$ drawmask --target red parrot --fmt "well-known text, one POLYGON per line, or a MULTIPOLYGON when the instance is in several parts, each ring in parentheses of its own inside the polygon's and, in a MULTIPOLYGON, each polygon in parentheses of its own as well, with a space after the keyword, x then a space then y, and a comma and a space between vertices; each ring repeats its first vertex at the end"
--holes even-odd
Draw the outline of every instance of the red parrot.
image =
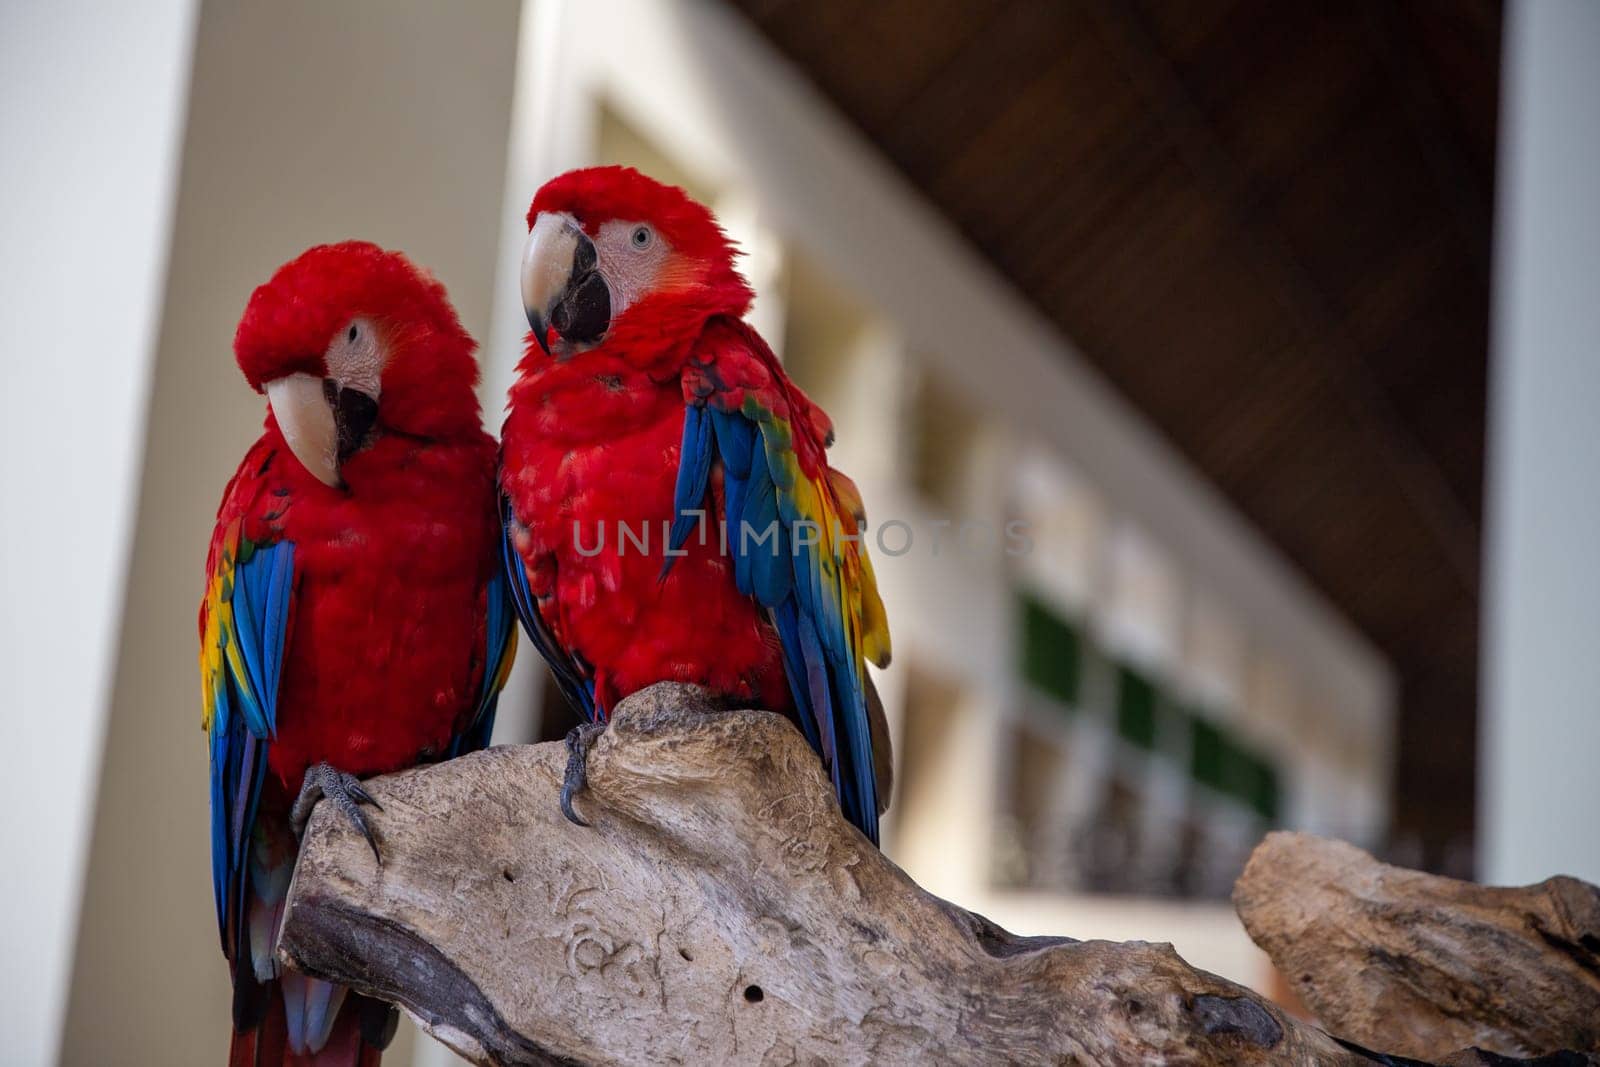
POLYGON ((363 805, 375 805, 358 780, 485 746, 515 644, 512 611, 499 561, 494 441, 481 430, 473 344, 440 286, 400 255, 363 242, 314 247, 278 270, 250 299, 234 340, 236 359, 250 385, 269 399, 265 427, 224 492, 208 556, 206 592, 199 611, 204 714, 210 752, 212 867, 219 928, 234 983, 231 1065, 306 1064, 375 1067, 398 1022, 394 1007, 279 968, 273 949, 303 824, 318 797, 330 799, 378 851, 363 805))
POLYGON ((888 665, 888 629, 864 543, 865 521, 856 487, 825 460, 833 429, 828 419, 786 375, 767 343, 741 319, 754 295, 734 264, 735 251, 709 211, 679 190, 620 166, 564 173, 539 189, 529 211, 520 287, 531 330, 503 429, 501 480, 507 524, 506 567, 518 613, 570 703, 590 721, 567 736, 571 754, 561 807, 576 822, 571 797, 584 788, 586 750, 620 698, 660 680, 694 683, 735 705, 778 711, 795 720, 825 764, 845 815, 875 844, 890 785, 888 733, 865 664, 888 665))

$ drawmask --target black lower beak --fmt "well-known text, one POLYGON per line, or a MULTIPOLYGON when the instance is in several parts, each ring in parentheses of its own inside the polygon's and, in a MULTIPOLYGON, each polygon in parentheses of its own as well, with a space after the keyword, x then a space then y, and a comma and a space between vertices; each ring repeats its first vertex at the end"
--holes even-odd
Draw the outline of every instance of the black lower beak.
POLYGON ((608 286, 603 276, 595 269, 580 278, 575 279, 552 312, 551 320, 563 340, 582 345, 594 344, 602 339, 610 324, 611 306, 608 286))
POLYGON ((378 413, 378 401, 372 397, 352 388, 341 388, 331 379, 325 379, 323 385, 325 395, 333 412, 337 434, 338 459, 341 464, 365 445, 375 425, 378 413))
POLYGON ((533 338, 548 357, 552 354, 548 341, 548 335, 549 325, 543 313, 539 310, 526 310, 527 316, 533 338))

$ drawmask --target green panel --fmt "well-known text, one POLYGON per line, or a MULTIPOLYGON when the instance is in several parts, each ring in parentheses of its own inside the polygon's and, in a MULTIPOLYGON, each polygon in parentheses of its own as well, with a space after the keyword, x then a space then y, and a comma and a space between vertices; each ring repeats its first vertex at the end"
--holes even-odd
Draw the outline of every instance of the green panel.
POLYGON ((1075 708, 1078 702, 1081 677, 1082 644, 1077 628, 1035 598, 1024 594, 1021 598, 1022 615, 1022 669, 1025 679, 1067 708, 1075 708))
POLYGON ((1141 748, 1150 749, 1154 747, 1157 729, 1155 687, 1147 677, 1127 666, 1119 667, 1117 707, 1117 726, 1119 735, 1141 748))
POLYGON ((1226 743, 1221 731, 1214 723, 1196 715, 1191 721, 1191 775, 1197 782, 1218 790, 1224 789, 1225 773, 1224 767, 1226 743))
POLYGON ((1239 742, 1230 732, 1214 723, 1196 715, 1191 720, 1191 775, 1194 780, 1218 791, 1249 807, 1268 820, 1275 821, 1279 815, 1281 794, 1277 770, 1270 761, 1239 742))

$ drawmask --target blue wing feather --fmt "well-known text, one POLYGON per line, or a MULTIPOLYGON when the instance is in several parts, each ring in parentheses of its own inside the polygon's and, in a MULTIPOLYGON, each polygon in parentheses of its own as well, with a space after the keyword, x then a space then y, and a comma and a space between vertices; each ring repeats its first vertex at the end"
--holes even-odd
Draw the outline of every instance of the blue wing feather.
POLYGON ((829 767, 836 791, 840 790, 841 778, 834 727, 832 696, 827 669, 813 619, 802 615, 799 629, 800 657, 805 673, 806 703, 802 710, 808 710, 817 727, 819 736, 819 750, 829 767))
POLYGON ((260 648, 257 617, 253 605, 248 574, 252 563, 242 563, 237 566, 233 580, 233 604, 234 628, 231 637, 236 646, 245 677, 235 679, 235 690, 243 717, 248 728, 255 733, 264 734, 268 731, 267 714, 260 702, 261 690, 258 685, 256 662, 260 648))
POLYGON ((229 843, 226 795, 227 774, 218 768, 228 768, 232 759, 232 714, 225 692, 216 701, 213 711, 213 724, 210 734, 210 757, 211 867, 218 926, 225 940, 227 923, 228 873, 232 866, 232 855, 229 843))
POLYGON ((781 603, 794 586, 794 563, 790 549, 787 524, 780 522, 776 489, 767 466, 753 467, 745 504, 744 523, 735 531, 730 531, 730 538, 737 537, 736 558, 747 562, 748 588, 742 590, 755 596, 759 603, 770 605, 781 603))
MULTIPOLYGON (((685 410, 682 452, 676 479, 674 517, 669 535, 668 550, 680 550, 698 524, 697 516, 691 513, 700 508, 705 496, 713 452, 714 433, 706 409, 690 405, 685 410)), ((660 577, 665 578, 676 556, 666 555, 660 577)))
POLYGON ((528 582, 526 567, 511 541, 511 525, 515 521, 509 499, 502 495, 502 564, 511 593, 512 602, 525 632, 549 667, 552 675, 568 704, 589 722, 596 721, 597 714, 593 681, 579 663, 562 648, 544 620, 528 582))
POLYGON ((814 706, 810 694, 809 677, 803 656, 800 632, 801 623, 796 600, 792 596, 772 610, 772 617, 780 638, 780 647, 784 658, 786 678, 796 707, 801 713, 797 715, 803 734, 815 751, 823 752, 818 720, 808 709, 814 706))
MULTIPOLYGON (((803 546, 791 536, 802 516, 792 494, 794 473, 783 464, 783 452, 791 446, 787 430, 752 418, 744 412, 690 403, 687 408, 675 496, 674 548, 681 544, 679 525, 684 511, 703 507, 712 459, 721 461, 728 551, 733 555, 736 588, 769 609, 781 646, 785 670, 802 732, 827 765, 844 814, 874 842, 878 839, 877 793, 868 716, 860 667, 841 607, 844 595, 838 565, 811 536, 803 546), (758 540, 775 523, 775 539, 758 540)), ((661 574, 666 575, 674 559, 668 558, 661 574)))
POLYGON ((240 961, 248 958, 247 895, 251 880, 247 873, 250 866, 250 853, 261 788, 267 773, 267 756, 270 743, 247 732, 235 748, 236 760, 232 767, 233 789, 231 801, 235 814, 232 830, 233 858, 228 874, 230 893, 234 905, 235 943, 230 957, 240 961))
POLYGON ((244 912, 249 847, 270 741, 276 726, 277 697, 294 582, 294 545, 284 540, 267 546, 240 541, 225 552, 221 566, 232 571, 213 577, 217 595, 207 609, 220 614, 215 632, 216 648, 202 651, 216 664, 217 675, 212 681, 209 714, 212 875, 220 934, 233 959, 246 938, 244 912))
POLYGON ((267 580, 267 594, 265 600, 265 630, 263 691, 267 714, 267 734, 275 735, 277 700, 287 629, 288 614, 293 575, 293 546, 285 544, 282 549, 270 551, 272 572, 267 580))
POLYGON ((486 590, 486 657, 477 710, 468 724, 453 738, 445 758, 450 758, 489 747, 492 736, 499 695, 515 651, 515 616, 513 602, 516 593, 511 589, 506 568, 501 567, 491 574, 486 590))

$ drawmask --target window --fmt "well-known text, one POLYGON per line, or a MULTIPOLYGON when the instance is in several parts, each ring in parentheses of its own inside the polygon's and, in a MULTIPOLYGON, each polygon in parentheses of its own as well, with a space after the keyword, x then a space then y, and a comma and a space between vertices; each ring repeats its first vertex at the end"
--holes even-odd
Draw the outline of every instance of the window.
POLYGON ((1204 718, 1197 716, 1191 720, 1191 749, 1190 774, 1195 781, 1220 792, 1225 789, 1224 755, 1225 741, 1219 728, 1204 718))
POLYGON ((1279 812, 1279 785, 1276 770, 1267 760, 1250 753, 1243 753, 1243 767, 1241 775, 1244 795, 1240 798, 1246 801, 1257 813, 1270 822, 1276 822, 1279 812))
POLYGON ((1060 731, 1042 730, 1020 721, 1009 726, 1005 742, 1009 771, 1002 784, 1004 807, 991 862, 996 881, 1006 885, 1065 890, 1072 889, 1071 823, 1061 805, 1061 783, 1068 772, 1070 749, 1060 731))
POLYGON ((1144 675, 1130 667, 1124 666, 1119 669, 1116 719, 1118 735, 1141 749, 1150 750, 1155 747, 1157 736, 1157 694, 1154 684, 1144 675))
POLYGON ((912 436, 911 468, 913 483, 925 499, 953 516, 962 514, 966 506, 973 458, 976 453, 980 429, 979 419, 962 396, 942 382, 925 366, 916 388, 911 428, 912 436))
POLYGON ((1248 808, 1269 821, 1277 821, 1280 807, 1280 786, 1277 770, 1270 761, 1233 737, 1227 730, 1199 716, 1191 718, 1191 777, 1198 783, 1216 791, 1248 808))
POLYGON ((1075 709, 1079 701, 1082 666, 1082 646, 1078 629, 1034 597, 1024 594, 1021 598, 1022 622, 1022 673, 1026 680, 1067 711, 1075 709))

